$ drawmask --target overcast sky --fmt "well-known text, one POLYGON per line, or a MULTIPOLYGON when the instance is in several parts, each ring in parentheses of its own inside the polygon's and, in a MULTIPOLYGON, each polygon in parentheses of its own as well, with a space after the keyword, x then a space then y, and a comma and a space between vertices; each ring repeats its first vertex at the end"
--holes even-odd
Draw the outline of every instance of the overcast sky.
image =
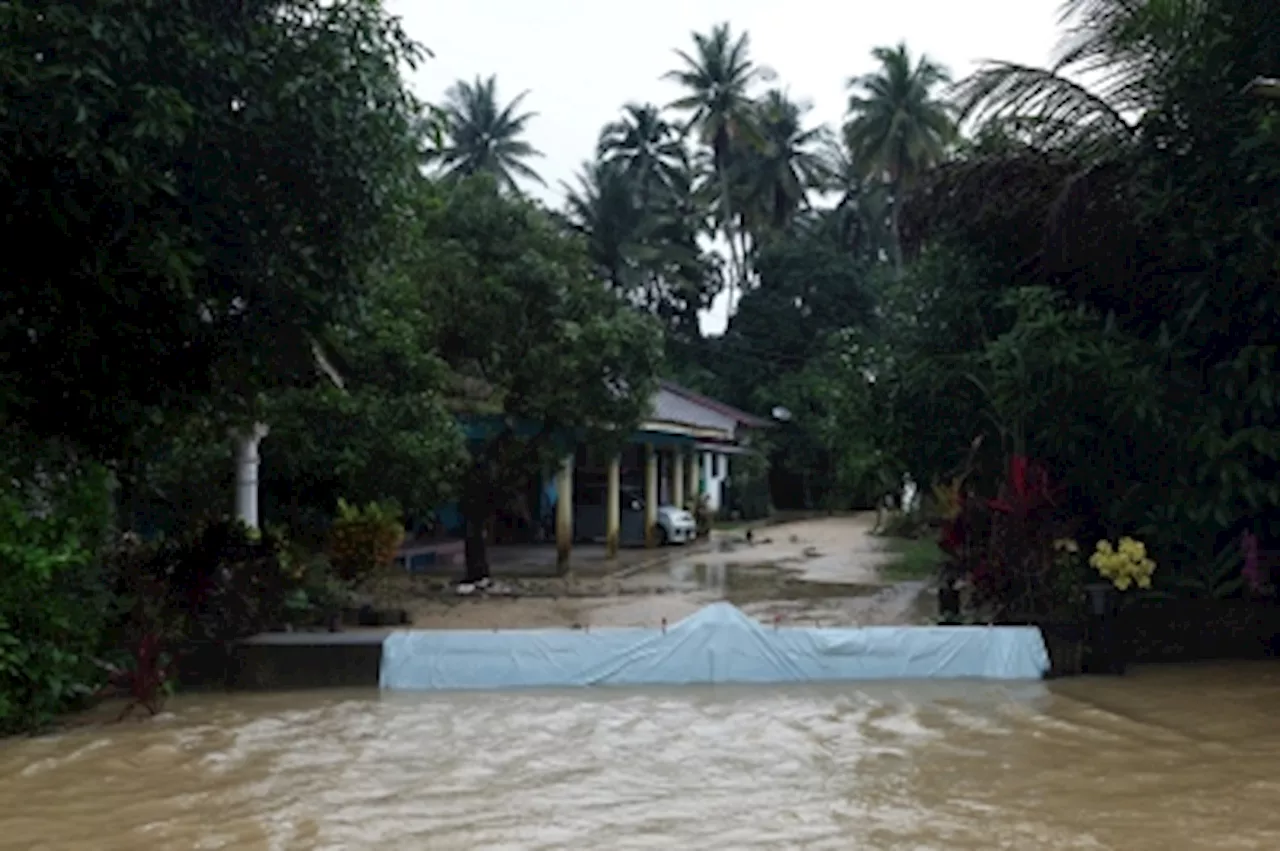
MULTIPOLYGON (((1058 0, 904 0, 845 2, 810 0, 649 0, 632 5, 618 0, 386 0, 391 13, 401 17, 408 33, 436 55, 411 76, 417 95, 435 102, 456 79, 497 74, 499 96, 504 102, 528 89, 524 107, 539 114, 530 122, 529 141, 546 155, 533 164, 549 185, 527 187, 554 206, 561 206, 562 182, 572 182, 582 163, 592 156, 599 131, 629 101, 669 103, 678 90, 661 76, 679 64, 674 49, 691 49, 691 34, 727 20, 736 32, 750 32, 753 58, 778 72, 777 84, 813 104, 812 120, 838 126, 845 110, 847 79, 874 69, 870 49, 904 40, 915 55, 923 52, 947 66, 959 78, 983 59, 994 58, 1037 64, 1047 63, 1058 38, 1058 0)), ((725 324, 724 305, 716 305, 704 319, 704 330, 717 334, 725 324)))

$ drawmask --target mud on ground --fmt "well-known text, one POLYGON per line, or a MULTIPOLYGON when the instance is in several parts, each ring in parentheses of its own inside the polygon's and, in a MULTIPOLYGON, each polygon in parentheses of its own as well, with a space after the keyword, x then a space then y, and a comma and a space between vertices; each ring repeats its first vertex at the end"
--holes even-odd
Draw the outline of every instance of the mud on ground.
POLYGON ((873 516, 856 515, 795 522, 755 530, 749 543, 742 532, 716 535, 709 547, 675 548, 661 561, 600 578, 517 579, 499 581, 488 595, 460 598, 449 582, 436 578, 401 576, 383 582, 375 593, 379 603, 408 609, 414 628, 494 629, 556 627, 655 626, 674 623, 712 602, 726 600, 766 623, 837 626, 929 623, 933 613, 926 582, 886 583, 877 569, 889 559, 879 541, 869 535, 873 516))

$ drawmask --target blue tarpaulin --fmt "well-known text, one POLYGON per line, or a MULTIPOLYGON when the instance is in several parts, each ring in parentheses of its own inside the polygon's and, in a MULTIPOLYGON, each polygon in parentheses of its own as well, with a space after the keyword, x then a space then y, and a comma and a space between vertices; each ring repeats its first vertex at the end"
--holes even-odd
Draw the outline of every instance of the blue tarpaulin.
POLYGON ((888 627, 842 628, 775 627, 762 625, 727 603, 713 604, 668 629, 532 630, 488 631, 456 630, 411 630, 394 632, 384 640, 380 684, 387 690, 471 690, 608 685, 767 684, 899 679, 1039 679, 1049 670, 1049 659, 1040 631, 1034 627, 888 627))

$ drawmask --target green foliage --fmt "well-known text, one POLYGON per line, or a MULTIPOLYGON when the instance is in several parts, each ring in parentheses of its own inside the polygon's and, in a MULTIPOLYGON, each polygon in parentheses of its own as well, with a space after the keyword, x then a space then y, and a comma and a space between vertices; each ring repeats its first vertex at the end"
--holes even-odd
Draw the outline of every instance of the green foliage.
POLYGON ((451 375, 437 348, 440 330, 448 321, 436 298, 435 272, 428 274, 423 269, 443 267, 449 256, 440 252, 417 216, 404 219, 391 246, 391 260, 380 265, 359 299, 356 310, 332 327, 329 336, 333 359, 344 380, 341 390, 329 384, 281 390, 269 397, 265 407, 273 433, 263 445, 265 489, 276 512, 297 526, 323 527, 340 495, 357 502, 393 499, 411 516, 422 517, 448 497, 465 460, 464 440, 444 397, 451 375))
POLYGON ((0 734, 37 730, 49 724, 57 715, 81 704, 98 689, 105 676, 95 662, 110 613, 110 597, 101 580, 96 560, 108 528, 108 479, 105 469, 47 462, 33 475, 15 477, 13 469, 6 470, 4 489, 0 490, 0 661, 0 734))
POLYGON ((501 415, 501 428, 472 446, 472 463, 460 488, 464 513, 472 525, 483 522, 508 493, 520 493, 531 474, 557 467, 571 437, 603 450, 618 447, 646 412, 662 358, 661 332, 651 319, 628 306, 617 293, 599 285, 579 238, 562 230, 551 216, 526 200, 500 195, 490 179, 480 176, 440 190, 424 207, 424 233, 433 250, 425 255, 419 274, 431 284, 433 308, 451 320, 440 328, 438 348, 455 375, 459 399, 477 412, 501 415), (519 423, 539 423, 537 435, 523 434, 519 423))
POLYGON ((21 421, 37 435, 69 436, 101 458, 120 458, 143 431, 168 415, 251 403, 258 390, 299 369, 312 374, 312 337, 350 306, 371 262, 382 252, 381 229, 417 156, 410 130, 417 108, 401 80, 400 68, 420 55, 376 0, 300 0, 232 5, 186 0, 110 0, 96 4, 17 1, 0 6, 0 103, 0 177, 15 187, 0 203, 12 243, 42 246, 42 252, 6 252, 0 270, 6 284, 0 299, 0 346, 8 355, 0 381, 0 416, 21 421))
POLYGON ((907 541, 914 541, 926 536, 930 530, 928 519, 922 512, 913 510, 896 510, 891 512, 885 517, 876 530, 878 535, 886 538, 907 541))
POLYGON ((184 639, 204 642, 225 643, 278 627, 289 621, 289 603, 299 589, 306 565, 299 563, 283 532, 275 529, 255 530, 237 521, 222 520, 201 524, 180 536, 144 543, 127 535, 111 555, 117 597, 128 614, 121 625, 123 643, 154 631, 168 642, 184 639))
POLYGON ((434 114, 440 131, 441 143, 429 159, 439 165, 444 174, 453 177, 465 177, 483 173, 491 176, 505 191, 518 192, 517 178, 545 183, 526 160, 543 155, 523 138, 529 122, 537 113, 518 112, 528 92, 523 92, 503 106, 498 99, 496 76, 457 81, 447 92, 446 101, 434 114))
POLYGON ((286 599, 286 622, 295 626, 331 626, 333 621, 341 616, 343 608, 351 601, 352 585, 341 580, 326 556, 307 553, 303 555, 295 555, 295 563, 304 565, 299 580, 300 587, 286 599))
POLYGON ((919 540, 895 536, 890 536, 895 538, 887 543, 892 555, 892 559, 878 569, 882 578, 891 581, 928 581, 937 577, 945 556, 935 542, 929 539, 919 540))
POLYGON ((357 586, 390 567, 398 549, 404 538, 404 530, 399 509, 393 506, 371 503, 361 506, 339 500, 337 517, 330 532, 329 559, 339 579, 357 586))
POLYGON ((434 249, 421 274, 431 280, 433 307, 450 321, 440 329, 439 351, 457 373, 487 386, 488 400, 509 416, 590 432, 601 438, 639 419, 648 403, 662 353, 659 329, 593 278, 581 242, 558 229, 551 217, 528 201, 501 197, 483 176, 447 189, 429 214, 424 230, 434 249))
POLYGON ((584 236, 589 256, 598 273, 616 293, 659 318, 671 340, 686 347, 699 337, 698 312, 707 308, 722 284, 720 259, 698 244, 705 217, 696 190, 699 177, 679 146, 677 128, 664 122, 655 122, 647 111, 634 116, 635 125, 610 126, 601 141, 603 160, 587 165, 574 188, 568 188, 566 217, 571 227, 584 236), (679 156, 668 151, 674 144, 679 156))
POLYGON ((891 245, 896 267, 902 269, 903 257, 900 230, 900 199, 922 171, 940 161, 955 133, 951 104, 938 98, 938 90, 950 82, 949 71, 924 55, 914 63, 905 42, 892 48, 878 47, 871 52, 880 65, 878 71, 850 80, 851 94, 848 105, 849 119, 844 128, 845 142, 855 160, 869 173, 883 177, 890 187, 896 202, 890 207, 891 245))
MULTIPOLYGON (((988 68, 966 83, 971 108, 1000 118, 966 156, 929 176, 906 216, 915 246, 924 246, 905 282, 911 288, 943 252, 972 272, 945 295, 970 299, 966 310, 981 318, 976 333, 948 334, 940 320, 964 315, 934 301, 923 314, 938 342, 931 344, 905 330, 918 323, 896 321, 899 350, 926 367, 937 381, 903 379, 903 411, 942 398, 952 415, 901 417, 904 422, 945 424, 907 432, 906 447, 943 446, 948 426, 957 453, 973 433, 986 433, 985 479, 989 486, 996 452, 1023 451, 1047 461, 1069 484, 1068 509, 1098 538, 1135 533, 1150 545, 1166 590, 1197 595, 1239 593, 1239 564, 1214 561, 1247 528, 1275 541, 1280 446, 1271 438, 1280 424, 1275 377, 1277 242, 1273 224, 1280 215, 1280 152, 1274 105, 1243 93, 1252 76, 1276 73, 1277 37, 1261 5, 1222 2, 1126 4, 1102 0, 1070 4, 1074 31, 1062 67, 1043 71, 1005 64, 988 68), (1076 66, 1105 69, 1092 92, 1058 73, 1076 66)), ((909 459, 911 471, 944 471, 945 457, 936 450, 909 459)))
POLYGON ((732 516, 747 520, 761 519, 769 516, 772 511, 769 484, 769 465, 767 456, 760 454, 734 456, 731 462, 730 475, 725 494, 725 504, 722 510, 732 516))

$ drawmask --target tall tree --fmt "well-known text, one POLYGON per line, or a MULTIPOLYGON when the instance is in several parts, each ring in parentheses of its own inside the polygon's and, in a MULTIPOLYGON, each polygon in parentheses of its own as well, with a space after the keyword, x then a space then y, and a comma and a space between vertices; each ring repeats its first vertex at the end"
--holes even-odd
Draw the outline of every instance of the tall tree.
POLYGON ((578 178, 577 187, 566 186, 566 217, 573 228, 585 236, 589 256, 610 286, 636 306, 658 317, 668 332, 686 337, 698 335, 698 312, 708 307, 723 281, 714 255, 700 247, 701 219, 698 200, 690 196, 692 176, 687 169, 674 170, 670 176, 672 183, 663 193, 645 205, 636 186, 617 161, 588 163, 578 178))
POLYGON ((635 188, 641 206, 646 208, 653 199, 668 195, 674 191, 688 156, 678 129, 664 118, 659 108, 652 104, 626 104, 622 118, 604 127, 597 147, 600 161, 618 165, 621 174, 625 176, 635 188))
POLYGON ((538 113, 519 111, 528 91, 523 92, 503 106, 499 100, 496 75, 470 82, 459 80, 447 91, 445 101, 441 106, 445 140, 434 157, 448 175, 469 176, 484 172, 492 174, 503 189, 515 192, 519 190, 518 179, 526 179, 545 185, 543 179, 526 161, 543 155, 524 138, 529 123, 538 113))
POLYGON ((16 0, 0 8, 0 103, 0 174, 9 190, 0 199, 0 216, 11 244, 41 249, 5 251, 0 259, 0 420, 43 436, 66 437, 100 457, 120 458, 145 426, 202 407, 248 406, 296 354, 310 364, 314 335, 351 306, 381 248, 381 229, 415 164, 410 126, 418 110, 399 73, 421 53, 373 0, 288 0, 238 5, 150 0, 109 0, 94 4, 16 0))
POLYGON ((614 291, 601 286, 578 238, 557 225, 549 214, 527 201, 499 194, 491 177, 479 176, 448 187, 426 226, 432 249, 424 255, 423 273, 433 283, 435 309, 451 320, 442 330, 438 348, 456 372, 482 391, 475 395, 498 424, 493 433, 480 436, 473 445, 471 463, 461 482, 461 509, 466 522, 466 579, 473 582, 489 576, 483 527, 495 509, 533 473, 554 469, 576 440, 605 447, 630 432, 646 410, 661 362, 662 334, 650 318, 631 308, 614 291))
POLYGON ((832 179, 832 164, 827 157, 829 132, 825 126, 806 126, 804 119, 811 106, 793 101, 783 91, 775 89, 768 91, 757 107, 761 145, 741 151, 737 156, 735 183, 742 195, 740 205, 758 244, 765 235, 781 233, 809 203, 809 191, 827 187, 832 179))
POLYGON ((894 47, 879 47, 871 52, 881 67, 876 71, 851 79, 845 138, 851 153, 871 173, 881 176, 891 188, 890 228, 895 265, 900 271, 902 266, 900 216, 903 197, 914 179, 926 169, 941 160, 955 132, 951 105, 940 98, 939 90, 951 81, 947 69, 924 56, 914 63, 905 43, 894 47))
POLYGON ((979 121, 992 120, 1012 129, 1037 148, 1065 150, 1079 156, 1093 159, 1135 142, 1140 117, 1157 105, 1170 80, 1169 73, 1177 56, 1193 45, 1208 6, 1201 0, 1067 0, 1061 4, 1060 19, 1066 34, 1054 63, 1045 68, 992 60, 956 86, 956 96, 963 115, 979 121))
POLYGON ((709 35, 693 33, 694 52, 676 51, 684 66, 665 75, 688 92, 669 106, 687 114, 687 127, 697 131, 699 138, 711 151, 712 166, 717 180, 720 224, 729 246, 730 259, 729 310, 733 309, 735 291, 742 291, 747 279, 746 254, 746 232, 741 220, 741 211, 734 206, 732 169, 735 143, 759 146, 762 140, 757 123, 758 114, 752 90, 756 84, 774 76, 769 69, 759 66, 750 58, 750 34, 743 33, 735 38, 728 23, 714 26, 709 35))
POLYGON ((603 280, 617 292, 629 294, 639 285, 636 254, 653 217, 639 207, 633 183, 618 165, 610 162, 587 162, 577 177, 576 186, 565 185, 565 213, 570 225, 585 237, 588 254, 603 280))

